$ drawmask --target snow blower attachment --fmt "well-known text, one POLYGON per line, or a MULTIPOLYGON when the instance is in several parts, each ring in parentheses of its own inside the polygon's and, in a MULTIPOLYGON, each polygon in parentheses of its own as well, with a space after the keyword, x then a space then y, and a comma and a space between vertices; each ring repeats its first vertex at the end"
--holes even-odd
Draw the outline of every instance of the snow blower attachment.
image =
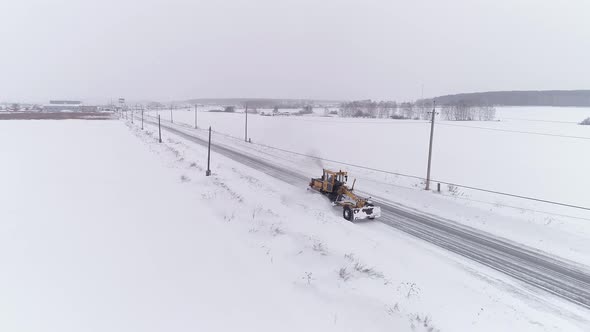
POLYGON ((311 189, 318 191, 328 197, 332 203, 343 207, 343 215, 344 219, 351 221, 364 218, 373 219, 381 216, 381 208, 373 205, 370 200, 358 196, 353 192, 354 188, 354 180, 352 187, 347 186, 348 177, 347 172, 339 171, 337 172, 324 169, 323 174, 321 178, 312 178, 309 185, 311 189))

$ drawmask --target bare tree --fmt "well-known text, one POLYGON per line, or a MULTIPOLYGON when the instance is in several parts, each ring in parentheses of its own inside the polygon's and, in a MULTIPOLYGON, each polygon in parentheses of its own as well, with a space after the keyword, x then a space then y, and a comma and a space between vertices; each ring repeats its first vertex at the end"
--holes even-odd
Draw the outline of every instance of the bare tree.
POLYGON ((467 101, 461 100, 451 106, 451 117, 447 120, 458 121, 469 121, 474 120, 475 115, 474 114, 474 109, 472 105, 467 101))
POLYGON ((482 108, 480 120, 483 121, 493 121, 495 118, 496 114, 496 110, 494 106, 487 105, 487 106, 480 107, 482 108))
POLYGON ((377 104, 378 109, 378 117, 381 118, 389 118, 397 107, 397 105, 395 101, 382 101, 377 104))
POLYGON ((349 102, 341 104, 340 109, 340 116, 345 117, 352 117, 354 113, 354 106, 352 102, 349 102))
POLYGON ((370 117, 373 118, 377 118, 378 116, 378 104, 375 102, 369 101, 364 105, 365 111, 364 113, 370 117))
POLYGON ((405 102, 400 105, 402 110, 402 114, 403 118, 410 119, 414 118, 414 104, 410 102, 405 102))
POLYGON ((429 113, 431 110, 433 106, 433 102, 430 100, 421 99, 416 101, 414 111, 414 119, 428 120, 430 117, 429 118, 429 113))
POLYGON ((474 107, 473 106, 472 119, 482 121, 493 121, 495 118, 496 111, 495 107, 491 106, 492 105, 481 104, 481 105, 474 107))
POLYGON ((443 105, 441 109, 441 118, 444 120, 453 120, 453 106, 449 105, 443 105))

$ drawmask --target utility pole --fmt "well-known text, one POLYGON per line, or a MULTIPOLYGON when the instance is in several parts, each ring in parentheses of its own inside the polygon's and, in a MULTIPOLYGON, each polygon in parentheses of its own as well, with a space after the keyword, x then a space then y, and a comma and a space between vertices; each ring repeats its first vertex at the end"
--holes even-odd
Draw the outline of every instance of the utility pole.
POLYGON ((246 102, 245 111, 245 140, 247 143, 248 139, 248 105, 246 102))
POLYGON ((434 127, 436 111, 435 101, 433 101, 433 106, 431 123, 430 140, 429 146, 428 163, 427 168, 426 185, 425 190, 429 190, 430 180, 431 167, 432 151, 433 143, 434 127))
POLYGON ((158 122, 159 138, 159 143, 162 143, 161 132, 160 116, 158 113, 158 122))
POLYGON ((210 176, 211 175, 210 164, 210 160, 211 142, 211 125, 209 128, 209 133, 208 150, 208 158, 207 165, 206 176, 210 176))

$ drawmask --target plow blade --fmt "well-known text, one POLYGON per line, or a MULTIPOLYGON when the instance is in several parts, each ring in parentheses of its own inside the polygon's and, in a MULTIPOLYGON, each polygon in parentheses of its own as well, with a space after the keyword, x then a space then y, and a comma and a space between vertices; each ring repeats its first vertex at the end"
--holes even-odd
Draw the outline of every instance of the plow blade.
POLYGON ((366 206, 362 208, 356 208, 352 209, 353 213, 353 216, 354 220, 367 219, 373 219, 377 218, 381 216, 381 208, 377 206, 366 206))

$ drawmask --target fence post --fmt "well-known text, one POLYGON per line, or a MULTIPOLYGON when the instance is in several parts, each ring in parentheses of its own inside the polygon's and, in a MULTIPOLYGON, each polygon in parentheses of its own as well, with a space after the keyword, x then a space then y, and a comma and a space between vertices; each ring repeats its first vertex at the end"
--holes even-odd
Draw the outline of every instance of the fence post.
POLYGON ((158 122, 159 138, 159 143, 162 143, 161 132, 160 117, 159 113, 158 115, 158 122))
POLYGON ((437 190, 440 194, 441 190, 441 185, 439 182, 437 185, 437 190))
POLYGON ((248 140, 248 105, 246 102, 245 109, 245 137, 244 141, 247 142, 248 140))
POLYGON ((210 159, 211 141, 211 125, 209 128, 209 133, 208 150, 208 154, 207 167, 206 176, 210 176, 211 175, 210 164, 210 159))

